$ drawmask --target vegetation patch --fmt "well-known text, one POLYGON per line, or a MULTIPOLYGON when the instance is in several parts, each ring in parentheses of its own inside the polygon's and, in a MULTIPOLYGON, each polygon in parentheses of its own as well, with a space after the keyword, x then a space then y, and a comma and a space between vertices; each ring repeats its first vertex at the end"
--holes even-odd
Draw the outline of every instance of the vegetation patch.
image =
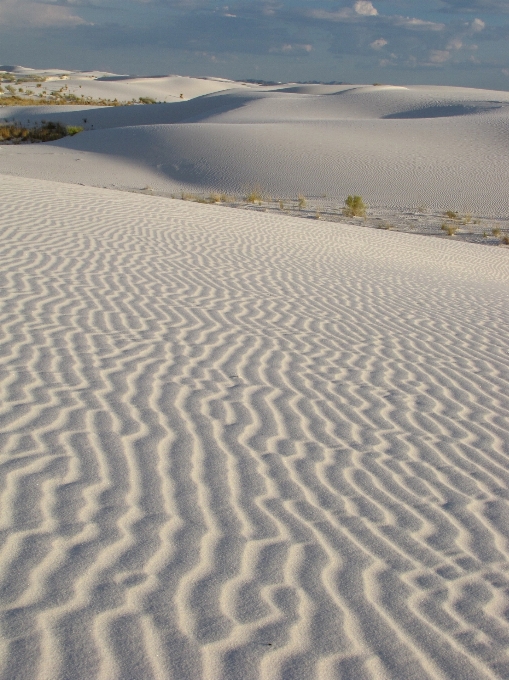
POLYGON ((345 206, 343 210, 343 215, 350 217, 365 217, 367 207, 363 200, 361 196, 355 195, 349 195, 345 201, 345 206))
POLYGON ((16 124, 0 125, 0 142, 23 143, 31 143, 55 141, 67 136, 72 136, 82 131, 84 128, 77 126, 65 126, 60 123, 48 122, 43 123, 43 124, 29 128, 16 124))

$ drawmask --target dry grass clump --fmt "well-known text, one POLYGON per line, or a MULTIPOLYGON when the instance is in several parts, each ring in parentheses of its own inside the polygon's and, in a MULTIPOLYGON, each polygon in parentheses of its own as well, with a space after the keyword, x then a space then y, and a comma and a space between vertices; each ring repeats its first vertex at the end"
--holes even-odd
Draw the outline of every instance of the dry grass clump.
POLYGON ((306 207, 306 201, 305 197, 301 194, 299 194, 297 198, 298 209, 301 210, 306 207))
POLYGON ((447 231, 448 236, 454 236, 456 233, 458 229, 458 225, 454 224, 443 223, 440 228, 444 231, 447 231))
POLYGON ((252 204, 258 203, 260 206, 263 200, 263 196, 261 191, 259 188, 255 188, 248 193, 246 197, 246 202, 252 204))
POLYGON ((492 229, 492 235, 498 238, 501 234, 501 231, 499 227, 495 227, 493 228, 492 229))
POLYGON ((140 103, 147 104, 155 104, 157 103, 156 100, 150 97, 140 97, 139 100, 140 103))
POLYGON ((229 195, 225 193, 218 193, 214 192, 209 195, 207 202, 210 203, 231 203, 235 201, 234 197, 229 195))
POLYGON ((502 244, 507 245, 509 245, 509 235, 504 235, 501 240, 502 244))
POLYGON ((350 217, 365 217, 367 207, 363 200, 361 196, 355 195, 349 195, 345 200, 345 206, 343 209, 343 215, 350 217))
POLYGON ((21 143, 25 142, 30 143, 55 141, 67 136, 71 136, 83 131, 83 128, 78 126, 65 126, 60 123, 46 122, 38 126, 29 128, 16 124, 0 125, 0 142, 6 142, 21 143))

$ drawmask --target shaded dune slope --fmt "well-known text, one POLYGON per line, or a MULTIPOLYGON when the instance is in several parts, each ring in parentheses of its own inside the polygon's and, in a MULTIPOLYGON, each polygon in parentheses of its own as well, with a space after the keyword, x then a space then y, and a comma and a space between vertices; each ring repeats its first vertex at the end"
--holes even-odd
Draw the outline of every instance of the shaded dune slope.
POLYGON ((289 680, 383 678, 484 680, 509 676, 509 447, 508 262, 505 250, 165 200, 95 189, 4 177, 1 187, 0 290, 3 298, 0 345, 2 383, 0 493, 3 548, 0 557, 1 648, 0 677, 7 679, 282 679, 289 680))
POLYGON ((509 207, 506 187, 509 162, 509 93, 456 88, 396 88, 354 87, 329 94, 308 94, 273 91, 236 91, 206 95, 187 102, 162 105, 73 111, 27 111, 22 114, 33 121, 52 116, 67 124, 79 124, 85 117, 87 126, 95 129, 43 147, 3 147, 0 156, 0 172, 101 186, 117 185, 127 189, 150 185, 156 190, 169 193, 182 190, 243 192, 258 185, 271 196, 290 198, 301 192, 309 196, 328 196, 342 202, 347 194, 360 193, 372 206, 399 209, 424 205, 432 209, 452 209, 487 216, 505 216, 509 207))

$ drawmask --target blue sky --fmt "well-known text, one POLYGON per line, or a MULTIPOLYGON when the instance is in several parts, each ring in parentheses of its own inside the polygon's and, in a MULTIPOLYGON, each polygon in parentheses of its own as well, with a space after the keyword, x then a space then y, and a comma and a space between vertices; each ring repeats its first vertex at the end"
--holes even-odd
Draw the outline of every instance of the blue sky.
POLYGON ((227 0, 223 3, 199 0, 0 0, 0 64, 19 64, 36 68, 96 69, 143 75, 175 73, 186 75, 277 80, 321 80, 325 81, 448 84, 509 90, 509 0, 323 0, 227 0))

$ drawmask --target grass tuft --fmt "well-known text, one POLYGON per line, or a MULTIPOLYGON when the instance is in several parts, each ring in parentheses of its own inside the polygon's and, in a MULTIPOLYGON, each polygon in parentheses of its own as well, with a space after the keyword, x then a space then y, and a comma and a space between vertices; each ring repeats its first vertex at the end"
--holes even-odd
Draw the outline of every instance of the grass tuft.
POLYGON ((367 207, 363 200, 361 196, 355 195, 349 195, 345 200, 345 206, 343 210, 343 215, 350 217, 365 217, 367 207))

